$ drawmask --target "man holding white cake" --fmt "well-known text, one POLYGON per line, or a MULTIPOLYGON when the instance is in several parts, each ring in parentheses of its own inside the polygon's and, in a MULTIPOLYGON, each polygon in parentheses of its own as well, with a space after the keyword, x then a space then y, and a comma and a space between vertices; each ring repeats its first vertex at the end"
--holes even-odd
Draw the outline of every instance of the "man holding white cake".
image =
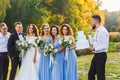
POLYGON ((93 51, 94 55, 94 56, 91 63, 90 69, 88 75, 88 80, 95 80, 95 76, 97 73, 97 80, 105 80, 105 66, 107 58, 107 53, 106 55, 108 48, 109 38, 109 34, 107 30, 106 30, 104 26, 101 25, 101 19, 99 15, 94 15, 92 16, 92 20, 91 22, 92 26, 89 31, 89 36, 88 34, 89 38, 90 44, 93 45, 92 47, 88 48, 88 50, 93 51), (93 34, 91 34, 94 29, 95 29, 95 31, 94 36, 91 35, 93 34))

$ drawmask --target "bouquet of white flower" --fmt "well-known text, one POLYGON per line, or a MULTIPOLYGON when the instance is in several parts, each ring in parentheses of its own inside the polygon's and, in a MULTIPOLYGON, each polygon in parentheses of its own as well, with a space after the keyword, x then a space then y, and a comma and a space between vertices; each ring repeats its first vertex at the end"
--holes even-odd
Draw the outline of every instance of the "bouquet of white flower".
POLYGON ((64 49, 65 47, 65 60, 69 59, 68 58, 69 51, 71 44, 72 46, 72 41, 69 36, 63 36, 59 41, 60 44, 63 45, 64 49))
POLYGON ((44 52, 44 56, 49 56, 50 54, 54 54, 54 48, 52 44, 45 44, 44 52))
POLYGON ((42 37, 39 37, 35 39, 35 41, 38 47, 40 47, 40 49, 44 49, 45 45, 42 39, 42 37))
POLYGON ((70 48, 71 44, 72 44, 72 40, 70 40, 69 36, 63 36, 59 41, 59 43, 65 47, 66 48, 70 48))
POLYGON ((25 39, 20 40, 22 41, 18 40, 16 42, 16 48, 19 52, 20 51, 19 57, 22 58, 22 56, 25 54, 23 54, 26 50, 32 46, 34 47, 34 45, 33 44, 29 44, 25 39))
POLYGON ((54 48, 52 44, 45 44, 44 52, 44 56, 50 56, 50 62, 49 66, 51 67, 51 63, 53 66, 55 59, 54 54, 59 50, 55 49, 54 48))
POLYGON ((25 49, 28 47, 28 42, 24 41, 26 40, 19 41, 21 40, 17 40, 16 43, 16 47, 18 51, 22 51, 20 50, 25 49))

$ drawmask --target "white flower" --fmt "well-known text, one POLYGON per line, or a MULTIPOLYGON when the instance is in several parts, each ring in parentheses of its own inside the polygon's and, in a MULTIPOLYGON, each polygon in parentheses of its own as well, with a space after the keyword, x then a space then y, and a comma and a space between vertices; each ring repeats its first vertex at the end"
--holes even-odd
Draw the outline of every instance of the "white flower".
POLYGON ((38 38, 36 42, 37 42, 38 45, 39 42, 38 38))
POLYGON ((45 53, 48 49, 48 45, 46 43, 45 48, 45 53))
POLYGON ((48 56, 50 52, 54 51, 54 48, 52 44, 46 44, 45 47, 45 54, 48 56))
POLYGON ((49 51, 52 51, 52 48, 50 48, 49 51))
POLYGON ((64 36, 64 42, 65 42, 69 41, 69 36, 64 36))
POLYGON ((25 43, 24 46, 27 47, 28 47, 28 43, 25 43))
POLYGON ((65 39, 64 42, 67 42, 69 40, 65 39))
POLYGON ((16 44, 19 43, 19 39, 18 41, 17 39, 16 44))
POLYGON ((21 44, 21 43, 17 43, 19 47, 21 44))
POLYGON ((53 49, 53 45, 51 44, 48 45, 53 49))
POLYGON ((58 51, 58 49, 54 49, 54 52, 57 53, 58 51))
MULTIPOLYGON (((43 40, 42 39, 42 37, 38 37, 37 40, 38 41, 43 40)), ((38 43, 39 43, 40 42, 38 42, 38 43)))
POLYGON ((47 57, 47 56, 44 52, 44 56, 47 57))
POLYGON ((35 41, 37 45, 38 44, 42 44, 41 43, 42 40, 43 42, 42 37, 37 37, 35 41))
POLYGON ((62 44, 62 37, 59 41, 59 44, 62 44))
POLYGON ((69 40, 69 44, 72 44, 72 40, 69 40))
POLYGON ((20 43, 23 45, 21 46, 25 46, 25 43, 24 42, 20 43))
POLYGON ((42 37, 39 37, 39 40, 42 40, 42 37))

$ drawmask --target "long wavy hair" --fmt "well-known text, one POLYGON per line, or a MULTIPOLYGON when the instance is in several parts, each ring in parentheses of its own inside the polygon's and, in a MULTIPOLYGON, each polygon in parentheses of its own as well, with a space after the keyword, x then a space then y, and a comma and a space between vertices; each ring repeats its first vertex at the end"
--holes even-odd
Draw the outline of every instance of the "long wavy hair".
POLYGON ((56 28, 57 32, 57 36, 59 33, 59 29, 57 25, 55 25, 50 28, 50 33, 53 40, 55 39, 55 37, 52 33, 52 29, 55 28, 56 28))
POLYGON ((37 38, 39 35, 39 31, 36 25, 34 24, 30 24, 27 28, 27 32, 26 32, 28 36, 29 33, 29 29, 31 25, 33 28, 33 33, 37 38))
POLYGON ((44 31, 43 30, 45 26, 48 26, 50 28, 49 24, 46 23, 42 25, 41 34, 41 36, 44 36, 44 31))
POLYGON ((69 35, 74 36, 73 31, 70 25, 65 23, 65 24, 62 25, 60 31, 62 36, 63 35, 64 35, 62 31, 64 26, 65 27, 67 28, 67 35, 69 35))

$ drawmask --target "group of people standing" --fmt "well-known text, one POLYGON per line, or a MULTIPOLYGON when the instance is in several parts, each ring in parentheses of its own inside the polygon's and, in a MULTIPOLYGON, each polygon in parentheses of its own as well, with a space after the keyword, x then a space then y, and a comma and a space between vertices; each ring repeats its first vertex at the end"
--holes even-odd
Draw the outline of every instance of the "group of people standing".
MULTIPOLYGON (((40 35, 39 32, 39 31, 36 25, 34 24, 30 24, 27 29, 26 33, 23 33, 23 27, 21 22, 16 22, 14 25, 16 32, 8 36, 6 41, 1 44, 7 44, 6 47, 6 51, 3 51, 6 57, 7 56, 9 55, 11 60, 11 69, 10 76, 9 80, 46 80, 78 80, 77 73, 77 57, 74 50, 75 48, 75 41, 73 36, 73 32, 69 24, 64 24, 62 25, 60 31, 59 28, 57 25, 55 25, 51 27, 50 28, 49 24, 43 24, 42 26, 42 30, 40 35), (42 37, 43 42, 47 44, 49 44, 49 43, 53 44, 54 48, 57 49, 57 50, 54 56, 55 56, 55 62, 51 67, 50 64, 50 56, 47 56, 47 57, 43 55, 44 51, 45 50, 39 51, 40 50, 36 47, 32 47, 25 52, 25 56, 23 59, 23 61, 22 62, 20 57, 19 59, 19 53, 20 53, 16 48, 16 42, 17 40, 21 40, 25 37, 29 44, 30 43, 35 43, 35 39, 40 36, 41 37, 42 37), (59 40, 60 40, 62 36, 68 36, 72 41, 71 48, 70 46, 68 58, 66 61, 65 58, 64 48, 61 44, 60 46, 59 40), (18 65, 20 69, 17 74, 17 76, 16 74, 17 68, 18 65), (14 76, 16 75, 16 77, 14 76)), ((2 26, 5 27, 6 27, 6 32, 8 28, 6 24, 4 23, 0 23, 5 25, 2 26)), ((6 71, 5 73, 7 77, 7 67, 8 69, 8 64, 6 67, 6 71)), ((1 80, 7 80, 2 78, 1 80)), ((5 63, 6 65, 6 62, 2 62, 5 63)), ((6 61, 10 62, 8 60, 6 61)), ((2 74, 1 76, 3 77, 2 74)), ((8 59, 8 57, 6 58, 8 59)), ((3 68, 5 68, 4 66, 3 68)))
MULTIPOLYGON (((11 68, 9 80, 78 80, 77 65, 77 58, 74 48, 75 50, 75 41, 73 32, 70 25, 68 24, 62 24, 60 29, 57 25, 54 25, 50 27, 49 24, 43 24, 42 27, 41 31, 39 33, 38 27, 34 24, 30 24, 27 28, 27 30, 25 34, 23 31, 23 26, 21 22, 15 22, 14 26, 16 31, 16 32, 11 34, 8 32, 8 28, 6 24, 4 23, 0 23, 0 80, 6 80, 7 78, 8 72, 9 58, 10 56, 11 64, 11 68), (19 52, 16 48, 16 41, 25 38, 28 43, 32 43, 35 44, 35 40, 37 37, 41 37, 43 42, 43 43, 47 44, 51 43, 53 46, 56 50, 54 55, 55 59, 54 63, 51 67, 50 62, 50 56, 44 56, 44 54, 45 50, 39 50, 39 48, 37 46, 31 47, 25 51, 24 50, 25 56, 21 58, 19 57, 20 51, 19 52), (65 57, 65 47, 62 46, 59 41, 63 36, 67 36, 72 42, 69 48, 68 54, 68 58, 66 60, 65 57), (19 65, 19 69, 17 74, 16 76, 17 68, 19 65)), ((105 80, 105 67, 107 56, 106 52, 107 54, 109 39, 109 34, 105 28, 101 25, 101 19, 99 15, 93 15, 92 18, 91 22, 92 26, 89 30, 88 34, 90 42, 93 46, 88 48, 88 50, 93 51, 94 55, 94 56, 91 63, 90 69, 88 73, 88 80, 95 80, 95 76, 97 73, 97 79, 100 80, 105 80), (92 31, 93 31, 95 30, 94 36, 92 36, 92 31)))

